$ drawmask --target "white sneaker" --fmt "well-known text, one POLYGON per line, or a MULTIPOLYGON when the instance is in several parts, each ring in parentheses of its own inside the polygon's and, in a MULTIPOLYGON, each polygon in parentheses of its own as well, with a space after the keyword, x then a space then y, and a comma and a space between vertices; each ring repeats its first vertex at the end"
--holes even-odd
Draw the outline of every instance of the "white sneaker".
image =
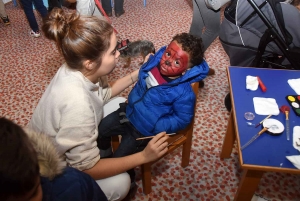
POLYGON ((40 32, 38 31, 34 32, 32 29, 30 33, 31 36, 36 38, 39 37, 40 37, 40 32))

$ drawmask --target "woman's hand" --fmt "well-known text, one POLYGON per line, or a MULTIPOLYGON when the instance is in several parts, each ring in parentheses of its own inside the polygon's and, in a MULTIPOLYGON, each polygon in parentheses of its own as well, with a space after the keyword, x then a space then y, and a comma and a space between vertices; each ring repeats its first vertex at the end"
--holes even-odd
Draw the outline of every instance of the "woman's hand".
POLYGON ((146 147, 142 152, 143 156, 145 157, 146 163, 153 161, 159 158, 165 154, 167 152, 168 148, 168 142, 165 141, 170 137, 167 134, 166 136, 166 132, 162 132, 157 135, 150 141, 146 147))
POLYGON ((91 176, 96 180, 105 178, 113 176, 121 173, 140 165, 156 160, 161 157, 167 152, 168 148, 168 144, 167 140, 169 136, 164 132, 157 135, 150 141, 145 149, 141 152, 126 156, 118 158, 109 158, 101 159, 91 168, 83 171, 91 176))

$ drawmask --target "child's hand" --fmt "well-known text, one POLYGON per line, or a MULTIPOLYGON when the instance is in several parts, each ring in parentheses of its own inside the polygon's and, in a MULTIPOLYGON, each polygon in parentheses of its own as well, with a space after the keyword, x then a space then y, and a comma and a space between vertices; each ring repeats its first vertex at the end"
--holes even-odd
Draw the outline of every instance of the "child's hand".
POLYGON ((155 55, 152 53, 150 53, 145 57, 144 62, 145 64, 147 62, 150 56, 151 55, 155 55))
POLYGON ((151 140, 143 151, 142 153, 144 156, 146 160, 146 163, 149 162, 153 161, 159 158, 165 154, 167 152, 168 148, 168 142, 165 141, 170 137, 167 134, 166 136, 166 132, 162 132, 158 134, 151 140))

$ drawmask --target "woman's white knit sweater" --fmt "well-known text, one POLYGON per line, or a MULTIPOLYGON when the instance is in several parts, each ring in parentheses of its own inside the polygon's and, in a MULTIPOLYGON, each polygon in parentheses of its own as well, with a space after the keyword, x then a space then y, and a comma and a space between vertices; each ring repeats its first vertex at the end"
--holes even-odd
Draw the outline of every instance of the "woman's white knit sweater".
POLYGON ((106 77, 102 77, 99 82, 95 84, 88 80, 80 71, 72 70, 65 64, 60 67, 60 68, 50 83, 38 104, 29 123, 29 128, 35 130, 33 131, 44 133, 50 136, 58 150, 61 156, 65 157, 68 165, 81 170, 89 169, 95 165, 100 160, 99 150, 97 146, 98 126, 103 116, 103 106, 106 101, 110 99, 111 95, 111 89, 107 82, 106 77))

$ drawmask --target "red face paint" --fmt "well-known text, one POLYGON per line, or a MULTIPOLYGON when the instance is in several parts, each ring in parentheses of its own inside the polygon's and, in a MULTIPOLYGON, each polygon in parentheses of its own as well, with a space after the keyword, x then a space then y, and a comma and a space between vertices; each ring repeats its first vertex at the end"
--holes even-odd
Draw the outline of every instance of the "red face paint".
POLYGON ((184 51, 181 47, 176 41, 172 41, 168 46, 165 51, 161 59, 160 64, 160 73, 166 76, 177 76, 182 74, 188 67, 189 56, 188 53, 184 51))

